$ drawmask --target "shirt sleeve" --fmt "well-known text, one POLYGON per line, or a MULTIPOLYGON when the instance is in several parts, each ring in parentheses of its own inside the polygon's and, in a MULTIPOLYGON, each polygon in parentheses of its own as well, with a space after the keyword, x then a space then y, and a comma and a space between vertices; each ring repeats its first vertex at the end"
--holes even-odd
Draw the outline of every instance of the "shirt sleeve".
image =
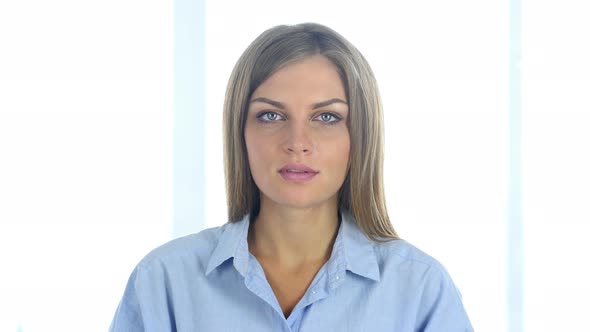
POLYGON ((143 321, 138 295, 137 280, 138 268, 136 268, 131 275, 129 279, 122 299, 119 304, 109 330, 111 332, 141 332, 145 331, 143 321))
POLYGON ((431 266, 425 275, 423 292, 418 313, 416 331, 423 332, 473 332, 473 329, 463 305, 460 293, 445 269, 441 266, 431 266))

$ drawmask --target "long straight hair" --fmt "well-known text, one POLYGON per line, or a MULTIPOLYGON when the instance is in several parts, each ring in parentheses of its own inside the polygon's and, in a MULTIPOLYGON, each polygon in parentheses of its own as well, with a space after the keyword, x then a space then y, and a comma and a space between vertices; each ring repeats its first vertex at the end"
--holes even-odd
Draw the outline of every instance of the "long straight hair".
POLYGON ((252 93, 270 76, 279 69, 293 62, 316 55, 326 56, 336 67, 344 86, 350 110, 347 124, 351 140, 349 167, 347 174, 338 194, 339 208, 347 210, 367 236, 375 241, 385 241, 399 238, 387 215, 383 184, 383 114, 380 96, 374 75, 368 63, 359 51, 337 32, 323 25, 312 23, 305 23, 291 26, 282 25, 268 29, 252 42, 241 56, 235 66, 230 77, 225 96, 223 122, 225 177, 229 222, 239 221, 248 213, 252 218, 258 215, 260 207, 260 193, 251 175, 244 135, 245 122, 252 93))

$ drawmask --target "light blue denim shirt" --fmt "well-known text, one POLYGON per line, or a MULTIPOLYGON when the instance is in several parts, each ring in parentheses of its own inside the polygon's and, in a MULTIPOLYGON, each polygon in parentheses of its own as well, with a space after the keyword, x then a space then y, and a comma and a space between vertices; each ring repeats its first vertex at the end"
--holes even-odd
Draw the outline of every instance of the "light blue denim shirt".
POLYGON ((143 331, 163 332, 170 331, 224 331, 279 331, 318 332, 335 331, 456 332, 473 331, 462 303, 460 294, 442 265, 404 240, 376 243, 366 237, 350 214, 342 212, 342 219, 330 258, 319 271, 304 295, 286 319, 258 261, 248 250, 247 238, 249 218, 174 240, 152 251, 138 265, 132 273, 109 330, 118 332, 143 331))

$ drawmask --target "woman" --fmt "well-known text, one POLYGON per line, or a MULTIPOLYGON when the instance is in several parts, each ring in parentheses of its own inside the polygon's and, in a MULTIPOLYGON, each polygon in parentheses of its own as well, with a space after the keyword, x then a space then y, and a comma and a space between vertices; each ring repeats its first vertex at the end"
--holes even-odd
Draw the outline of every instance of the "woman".
POLYGON ((370 67, 358 50, 333 30, 317 24, 302 24, 293 26, 279 26, 267 30, 250 45, 238 61, 230 78, 224 108, 225 166, 230 223, 173 241, 149 253, 134 270, 111 326, 112 331, 472 331, 458 291, 443 267, 435 260, 399 238, 391 225, 386 211, 382 181, 383 145, 382 110, 377 86, 370 67))

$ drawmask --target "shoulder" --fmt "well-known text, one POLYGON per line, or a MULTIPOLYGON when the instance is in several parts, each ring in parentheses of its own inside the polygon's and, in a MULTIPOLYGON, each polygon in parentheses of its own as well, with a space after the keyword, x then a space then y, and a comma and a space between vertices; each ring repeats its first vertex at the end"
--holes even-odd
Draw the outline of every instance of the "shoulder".
POLYGON ((375 243, 374 246, 375 252, 379 260, 391 260, 399 262, 409 262, 423 265, 429 267, 433 266, 440 269, 442 266, 440 262, 431 256, 407 241, 402 239, 392 240, 384 242, 375 243))
POLYGON ((182 262, 184 263, 206 264, 217 245, 221 236, 227 227, 227 224, 222 226, 206 229, 194 234, 187 235, 170 241, 150 251, 138 264, 138 269, 150 269, 156 266, 160 266, 164 267, 182 262))
POLYGON ((440 281, 450 281, 450 277, 444 265, 432 256, 405 240, 400 239, 374 244, 375 255, 380 266, 380 270, 384 273, 388 271, 395 271, 398 273, 402 272, 425 281, 425 279, 437 279, 440 281))
POLYGON ((375 244, 375 253, 379 261, 382 278, 387 285, 395 285, 394 289, 402 289, 405 294, 402 298, 415 298, 416 310, 416 323, 420 331, 473 331, 472 327, 462 302, 462 296, 445 267, 438 260, 404 240, 394 240, 388 242, 375 244))
POLYGON ((174 308, 170 305, 171 301, 185 304, 191 303, 190 294, 195 294, 197 288, 201 287, 205 284, 195 281, 205 276, 204 271, 212 255, 230 226, 226 224, 220 227, 210 228, 197 233, 172 240, 152 250, 137 264, 129 279, 123 296, 111 325, 111 331, 142 331, 144 326, 150 330, 164 331, 170 329, 174 308))

